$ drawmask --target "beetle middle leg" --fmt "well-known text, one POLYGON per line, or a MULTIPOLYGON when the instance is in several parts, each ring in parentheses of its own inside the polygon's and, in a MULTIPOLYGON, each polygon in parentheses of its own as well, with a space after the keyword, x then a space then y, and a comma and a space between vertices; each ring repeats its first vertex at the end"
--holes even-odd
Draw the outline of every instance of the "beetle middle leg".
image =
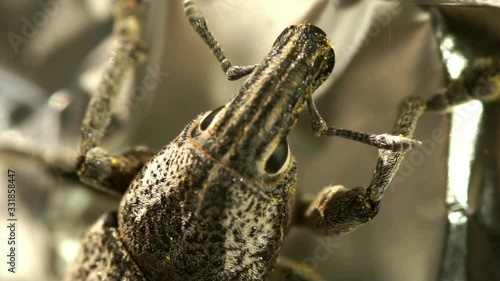
POLYGON ((328 126, 319 113, 311 96, 309 94, 306 98, 312 122, 312 127, 318 136, 335 136, 356 141, 380 148, 396 151, 403 151, 420 146, 422 142, 409 138, 411 137, 400 134, 395 134, 391 135, 387 134, 371 134, 354 131, 346 129, 340 129, 328 126))

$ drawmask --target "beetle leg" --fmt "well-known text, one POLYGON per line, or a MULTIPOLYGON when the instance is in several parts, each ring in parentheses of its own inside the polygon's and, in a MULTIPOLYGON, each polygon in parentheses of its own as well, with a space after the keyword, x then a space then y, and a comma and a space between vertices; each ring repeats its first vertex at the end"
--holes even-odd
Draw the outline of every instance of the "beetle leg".
POLYGON ((114 107, 126 74, 136 65, 144 60, 146 56, 146 47, 140 38, 142 31, 142 23, 139 0, 115 0, 113 9, 114 17, 114 32, 116 37, 116 45, 110 56, 109 62, 97 91, 92 97, 86 111, 81 128, 81 137, 76 172, 81 181, 92 186, 114 193, 122 194, 139 169, 152 157, 153 153, 143 148, 137 148, 127 152, 120 156, 112 156, 99 145, 110 123, 114 107))
POLYGON ((340 129, 332 127, 329 127, 321 116, 312 98, 309 94, 306 98, 312 122, 312 128, 318 136, 335 136, 360 142, 382 149, 386 149, 394 151, 403 151, 420 146, 422 142, 410 138, 410 137, 399 134, 395 134, 391 135, 387 134, 370 134, 344 129, 340 129))
POLYGON ((500 100, 500 59, 494 58, 478 58, 471 61, 471 63, 466 67, 458 78, 451 81, 446 88, 444 88, 436 95, 427 101, 427 110, 445 111, 455 106, 469 101, 475 99, 486 101, 500 100))
POLYGON ((154 156, 154 152, 144 147, 136 147, 125 152, 120 155, 116 156, 110 154, 104 149, 100 147, 95 147, 88 152, 82 163, 77 171, 77 174, 81 182, 94 187, 105 192, 115 195, 122 196, 131 182, 147 162, 154 156))
POLYGON ((81 157, 84 157, 90 149, 99 145, 111 120, 111 116, 116 100, 121 88, 126 73, 135 65, 144 60, 146 56, 145 45, 140 39, 142 27, 140 16, 138 0, 116 0, 114 3, 114 16, 115 20, 114 31, 116 35, 116 46, 112 52, 106 69, 97 91, 92 97, 88 106, 81 128, 81 141, 79 151, 81 157))
MULTIPOLYGON (((395 151, 380 149, 378 159, 371 182, 367 188, 357 187, 353 189, 349 189, 342 186, 333 186, 327 187, 311 202, 299 202, 296 223, 305 225, 309 227, 325 233, 342 233, 349 232, 372 219, 378 212, 381 198, 385 190, 388 186, 397 171, 405 153, 404 151, 395 151)), ((413 97, 406 100, 403 104, 401 113, 394 130, 393 134, 411 138, 415 129, 417 121, 425 109, 425 102, 419 98, 413 97)))
POLYGON ((80 159, 74 151, 67 149, 54 150, 41 145, 37 142, 28 140, 13 132, 9 131, 0 134, 0 152, 11 154, 15 156, 34 159, 67 180, 78 182, 79 181, 110 194, 121 196, 133 179, 144 165, 156 153, 144 147, 136 147, 116 156, 110 154, 102 148, 96 147, 90 150, 85 157, 80 159), (86 162, 79 165, 78 160, 86 162))
POLYGON ((14 142, 8 134, 0 136, 0 150, 13 153, 19 156, 28 156, 33 157, 48 167, 61 172, 64 178, 82 182, 110 193, 121 195, 135 176, 146 162, 155 154, 144 147, 138 147, 116 156, 110 154, 99 145, 110 123, 115 103, 126 73, 145 58, 145 45, 140 39, 142 28, 141 15, 139 4, 140 0, 114 0, 114 33, 116 37, 115 46, 111 54, 109 62, 97 91, 92 97, 86 111, 81 128, 81 139, 78 154, 72 151, 52 150, 35 142, 31 142, 19 137, 14 142))

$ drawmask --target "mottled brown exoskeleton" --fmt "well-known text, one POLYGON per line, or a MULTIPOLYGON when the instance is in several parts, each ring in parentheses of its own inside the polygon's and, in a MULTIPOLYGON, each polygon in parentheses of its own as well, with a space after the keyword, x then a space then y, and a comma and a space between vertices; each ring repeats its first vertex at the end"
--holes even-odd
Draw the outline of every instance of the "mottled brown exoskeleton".
MULTIPOLYGON (((190 122, 176 139, 156 154, 141 147, 116 156, 98 146, 110 121, 110 115, 125 71, 140 61, 145 49, 139 38, 141 24, 136 1, 116 1, 115 15, 120 39, 98 93, 92 99, 82 126, 82 139, 77 160, 66 175, 89 185, 124 196, 118 210, 104 215, 85 233, 79 254, 64 277, 68 280, 324 280, 311 270, 277 257, 288 228, 292 225, 304 226, 322 233, 337 234, 349 232, 372 219, 378 212, 382 195, 396 172, 406 150, 419 145, 419 141, 411 139, 419 116, 427 109, 442 110, 473 98, 491 98, 500 96, 500 68, 498 59, 478 59, 445 91, 426 103, 418 98, 410 98, 403 103, 402 110, 392 134, 366 134, 327 126, 314 105, 312 94, 329 76, 334 66, 335 56, 325 33, 315 26, 305 23, 288 27, 279 35, 268 54, 259 64, 245 67, 231 66, 206 25, 205 21, 193 1, 184 0, 185 11, 192 25, 213 51, 230 80, 249 75, 247 81, 228 103, 212 111, 203 113, 190 122), (297 165, 287 145, 287 136, 297 121, 300 112, 306 104, 309 110, 314 130, 318 136, 337 136, 362 142, 379 148, 379 156, 371 183, 366 187, 347 188, 342 186, 328 186, 312 201, 295 196, 297 165)), ((41 160, 52 166, 59 166, 66 156, 28 147, 12 147, 14 151, 39 155, 41 160)))

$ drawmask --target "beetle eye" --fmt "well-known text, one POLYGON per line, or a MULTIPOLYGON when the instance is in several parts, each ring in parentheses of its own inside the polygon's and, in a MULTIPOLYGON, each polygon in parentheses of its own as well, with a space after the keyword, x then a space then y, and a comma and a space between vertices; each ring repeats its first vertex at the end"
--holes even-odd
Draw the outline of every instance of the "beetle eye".
POLYGON ((203 121, 201 122, 200 127, 200 128, 202 131, 206 130, 213 120, 217 114, 224 106, 221 106, 216 109, 215 109, 205 117, 203 121))
POLYGON ((288 155, 288 144, 286 139, 282 140, 275 150, 266 162, 265 167, 265 171, 269 173, 275 173, 279 171, 285 163, 287 159, 288 155))

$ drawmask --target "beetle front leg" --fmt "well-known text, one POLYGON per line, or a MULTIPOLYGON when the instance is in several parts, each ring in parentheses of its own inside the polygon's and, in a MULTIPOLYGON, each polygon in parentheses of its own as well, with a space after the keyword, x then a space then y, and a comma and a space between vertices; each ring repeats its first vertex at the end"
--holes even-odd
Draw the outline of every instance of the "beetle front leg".
POLYGON ((381 149, 385 149, 395 151, 405 151, 420 146, 422 142, 412 139, 408 136, 400 134, 395 134, 391 135, 387 134, 371 134, 354 131, 346 129, 341 129, 328 126, 317 109, 312 97, 309 94, 306 98, 312 123, 312 127, 318 136, 335 136, 364 143, 381 149))
POLYGON ((140 39, 142 31, 142 21, 140 13, 139 0, 115 0, 113 9, 114 19, 114 32, 116 37, 115 47, 111 54, 108 65, 96 92, 91 99, 81 126, 81 138, 79 150, 79 158, 77 164, 77 175, 81 181, 104 191, 121 195, 141 167, 152 157, 153 153, 144 148, 136 148, 118 156, 113 156, 99 146, 110 123, 113 110, 126 74, 130 70, 136 65, 145 60, 146 54, 145 44, 140 39))
POLYGON ((88 152, 77 172, 80 181, 99 190, 115 195, 122 196, 125 192, 131 182, 139 172, 142 167, 153 157, 155 153, 147 148, 139 146, 129 150, 119 155, 115 156, 110 154, 104 149, 100 147, 95 147, 88 152))
POLYGON ((142 31, 142 21, 139 9, 139 0, 115 0, 113 8, 114 20, 115 47, 112 51, 106 68, 96 93, 92 96, 86 111, 81 128, 81 139, 79 151, 81 156, 85 156, 89 150, 99 145, 110 123, 112 114, 116 101, 121 89, 126 73, 136 65, 145 60, 146 56, 146 48, 144 43, 140 39, 142 31))
POLYGON ((102 139, 111 120, 111 116, 118 93, 119 94, 125 73, 136 63, 140 60, 138 57, 143 55, 142 46, 139 41, 135 42, 129 41, 121 41, 116 49, 111 56, 110 63, 99 86, 97 93, 93 95, 87 109, 81 128, 81 139, 79 151, 79 159, 77 165, 77 173, 82 182, 112 193, 122 194, 130 182, 138 171, 153 154, 142 148, 136 149, 134 153, 126 153, 121 156, 112 156, 105 150, 99 146, 102 139), (126 167, 130 165, 133 167, 126 167))
MULTIPOLYGON (((371 182, 367 188, 362 187, 358 187, 351 189, 341 186, 333 186, 327 187, 311 202, 299 201, 298 205, 296 223, 304 225, 324 233, 334 233, 338 234, 352 231, 353 230, 372 219, 378 213, 381 197, 397 171, 405 153, 404 151, 399 151, 385 150, 381 149, 371 182)), ((411 138, 415 129, 417 121, 425 109, 425 102, 419 98, 412 97, 403 102, 402 111, 392 135, 411 138)))
POLYGON ((50 149, 34 141, 29 141, 18 135, 13 142, 14 137, 6 133, 0 134, 0 152, 5 152, 23 157, 33 157, 47 167, 57 171, 66 179, 79 181, 110 193, 121 196, 133 178, 154 153, 143 147, 137 147, 119 155, 112 155, 99 146, 110 123, 116 100, 119 93, 127 72, 146 57, 144 44, 140 39, 142 31, 142 24, 140 14, 139 0, 115 0, 113 8, 114 20, 115 47, 111 53, 108 64, 97 91, 92 97, 88 106, 81 128, 81 139, 78 153, 71 151, 50 149))

